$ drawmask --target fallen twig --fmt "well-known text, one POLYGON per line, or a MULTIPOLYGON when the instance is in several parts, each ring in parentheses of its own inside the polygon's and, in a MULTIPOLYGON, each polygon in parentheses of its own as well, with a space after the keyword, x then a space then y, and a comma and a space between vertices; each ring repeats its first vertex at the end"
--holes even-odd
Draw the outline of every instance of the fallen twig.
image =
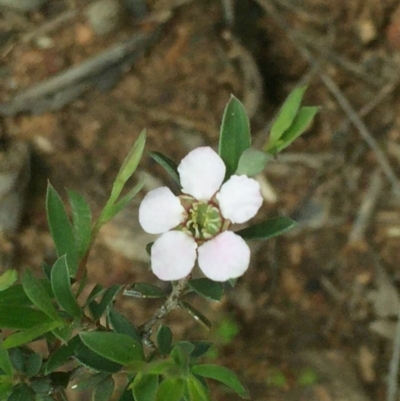
POLYGON ((372 175, 370 179, 369 185, 365 194, 360 208, 356 219, 349 234, 348 239, 348 244, 354 244, 359 242, 363 240, 365 233, 370 222, 380 196, 384 185, 384 181, 382 180, 381 173, 380 169, 376 169, 372 175))

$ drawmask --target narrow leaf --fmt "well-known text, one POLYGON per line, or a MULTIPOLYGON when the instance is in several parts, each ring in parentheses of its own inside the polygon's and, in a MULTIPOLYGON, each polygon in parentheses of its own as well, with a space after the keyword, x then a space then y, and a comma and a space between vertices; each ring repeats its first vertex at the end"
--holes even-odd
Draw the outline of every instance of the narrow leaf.
POLYGON ((144 401, 154 401, 158 389, 158 385, 159 379, 158 375, 150 374, 144 374, 139 372, 135 377, 131 386, 132 390, 135 400, 144 401))
POLYGON ((219 145, 219 154, 223 160, 227 168, 226 174, 226 178, 229 178, 237 169, 240 158, 245 150, 249 148, 251 144, 250 125, 245 109, 241 102, 235 97, 232 95, 224 111, 220 132, 219 145))
POLYGON ((79 391, 86 390, 92 388, 107 377, 109 377, 109 374, 104 372, 100 372, 102 373, 97 373, 93 375, 84 378, 79 381, 74 388, 75 389, 79 391))
POLYGON ((51 284, 53 291, 55 297, 60 306, 71 316, 75 318, 80 318, 82 315, 82 311, 77 302, 73 294, 71 288, 69 272, 66 256, 62 256, 54 263, 51 274, 51 284))
POLYGON ((197 279, 189 280, 188 285, 189 287, 201 296, 209 300, 219 301, 222 297, 223 293, 223 288, 221 283, 215 282, 209 279, 205 278, 201 278, 197 279))
POLYGON ((77 353, 78 348, 82 346, 82 344, 78 336, 76 336, 66 344, 60 347, 51 354, 50 354, 49 358, 46 363, 45 368, 45 375, 47 375, 65 364, 70 361, 73 356, 77 353))
POLYGON ((8 376, 13 376, 13 369, 10 358, 8 352, 3 346, 1 339, 0 342, 0 369, 4 371, 4 373, 8 376))
POLYGON ((159 350, 162 355, 167 355, 169 354, 171 350, 172 340, 172 332, 170 328, 161 324, 157 332, 157 343, 159 350))
POLYGON ((7 401, 34 401, 34 399, 33 395, 29 389, 29 388, 26 383, 23 383, 19 384, 13 388, 11 393, 9 396, 7 401))
POLYGON ((165 292, 158 287, 154 285, 147 283, 134 283, 130 288, 125 290, 123 294, 127 296, 138 298, 161 298, 166 296, 165 292))
POLYGON ((98 320, 103 314, 106 310, 108 306, 112 303, 115 297, 121 289, 123 287, 120 285, 113 285, 105 291, 101 301, 98 303, 92 302, 89 306, 90 309, 94 320, 98 320))
POLYGON ((127 365, 131 362, 144 359, 143 352, 141 344, 136 341, 132 338, 126 335, 112 332, 84 332, 79 334, 82 341, 88 348, 100 355, 112 361, 123 365, 127 365))
POLYGON ((69 189, 67 192, 72 211, 73 224, 73 228, 77 250, 79 257, 83 257, 87 250, 91 240, 91 226, 92 216, 90 208, 88 204, 84 198, 78 193, 69 189))
POLYGON ((160 152, 157 152, 152 151, 148 152, 151 158, 157 162, 160 166, 162 166, 165 170, 178 185, 179 187, 180 185, 180 179, 177 167, 177 164, 171 159, 160 152))
POLYGON ((191 355, 193 358, 197 358, 202 356, 206 353, 208 352, 212 345, 212 343, 207 341, 201 340, 193 340, 195 341, 191 341, 191 342, 194 346, 195 347, 191 354, 191 355))
POLYGON ((237 394, 243 398, 248 399, 250 398, 248 391, 240 382, 236 375, 232 371, 225 367, 217 365, 211 364, 204 364, 200 365, 196 365, 191 368, 192 373, 203 377, 213 379, 218 381, 224 384, 234 390, 237 394))
POLYGON ((270 135, 268 143, 268 148, 274 147, 275 145, 285 132, 292 124, 300 108, 301 103, 305 92, 307 88, 306 86, 302 86, 294 89, 289 95, 282 106, 280 110, 276 119, 271 128, 270 135))
POLYGON ((22 279, 22 285, 25 292, 28 297, 37 308, 41 310, 53 320, 61 320, 53 304, 52 300, 45 289, 42 281, 35 277, 29 269, 26 269, 23 274, 22 279))
POLYGON ((29 299, 26 295, 22 287, 22 285, 18 284, 16 284, 0 292, 0 305, 4 304, 11 305, 31 305, 31 301, 29 299))
POLYGON ((184 393, 185 387, 185 383, 183 379, 179 378, 172 378, 163 381, 159 386, 155 400, 158 401, 180 401, 184 393))
POLYGON ((142 340, 135 327, 127 318, 117 311, 115 309, 109 308, 108 313, 108 319, 112 328, 118 333, 127 335, 131 337, 140 344, 142 340))
POLYGON ((74 276, 78 266, 78 254, 73 233, 72 228, 63 204, 61 198, 51 184, 49 183, 47 188, 46 205, 48 222, 50 230, 57 252, 58 258, 67 254, 67 258, 70 276, 74 276))
POLYGON ((12 334, 4 340, 3 345, 4 348, 7 349, 15 347, 29 343, 46 333, 62 325, 64 323, 56 320, 52 322, 45 323, 29 328, 29 329, 12 334))
POLYGON ((0 304, 0 328, 19 329, 28 329, 37 325, 51 321, 47 315, 40 311, 33 309, 29 306, 25 305, 12 305, 0 304))
POLYGON ((0 292, 4 291, 10 287, 16 282, 18 278, 18 274, 16 270, 12 269, 7 269, 4 273, 0 275, 0 292))
POLYGON ((235 233, 240 236, 246 240, 266 240, 275 237, 284 233, 295 227, 297 223, 293 220, 287 217, 276 217, 266 221, 246 228, 238 231, 235 233))
POLYGON ((282 136, 275 146, 272 150, 274 153, 278 153, 288 146, 302 134, 308 129, 318 111, 318 107, 302 107, 299 111, 293 123, 289 128, 282 136))
POLYGON ((180 300, 179 305, 183 308, 198 322, 208 329, 212 328, 211 327, 211 322, 199 311, 191 305, 185 301, 181 301, 180 300))
POLYGON ((35 352, 28 357, 26 364, 26 376, 29 378, 36 376, 39 372, 42 366, 43 360, 41 355, 35 352))
POLYGON ((247 175, 249 178, 256 175, 263 171, 267 164, 273 157, 269 154, 263 151, 257 150, 258 149, 249 148, 244 151, 240 158, 237 169, 235 173, 237 175, 247 175))
POLYGON ((141 159, 143 152, 146 140, 146 133, 144 129, 135 142, 133 146, 130 150, 121 167, 118 173, 114 183, 109 201, 106 203, 113 204, 117 200, 126 182, 132 175, 135 171, 141 159))
POLYGON ((189 395, 189 401, 210 401, 210 395, 208 389, 204 387, 200 381, 195 377, 192 375, 186 380, 187 391, 189 395))

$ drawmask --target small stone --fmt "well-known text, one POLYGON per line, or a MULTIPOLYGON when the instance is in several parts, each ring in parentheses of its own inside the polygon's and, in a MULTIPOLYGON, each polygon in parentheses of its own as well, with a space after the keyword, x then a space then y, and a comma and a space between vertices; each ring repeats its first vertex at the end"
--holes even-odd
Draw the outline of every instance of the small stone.
POLYGON ((113 0, 99 0, 90 5, 87 10, 86 14, 91 27, 94 32, 99 35, 105 35, 115 30, 120 22, 122 14, 120 5, 117 1, 113 0))
POLYGON ((26 12, 33 11, 40 8, 41 7, 48 1, 46 0, 0 0, 0 7, 5 7, 11 10, 17 11, 20 12, 26 12))

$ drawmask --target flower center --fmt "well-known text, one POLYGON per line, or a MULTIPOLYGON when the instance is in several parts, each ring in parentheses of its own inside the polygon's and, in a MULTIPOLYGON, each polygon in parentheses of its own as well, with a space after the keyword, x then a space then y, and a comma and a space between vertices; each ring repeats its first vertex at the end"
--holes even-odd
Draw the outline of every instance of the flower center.
POLYGON ((188 218, 186 222, 185 227, 196 240, 206 240, 212 238, 219 233, 220 233, 223 228, 224 220, 217 206, 211 204, 198 201, 194 201, 191 205, 188 211, 188 218))

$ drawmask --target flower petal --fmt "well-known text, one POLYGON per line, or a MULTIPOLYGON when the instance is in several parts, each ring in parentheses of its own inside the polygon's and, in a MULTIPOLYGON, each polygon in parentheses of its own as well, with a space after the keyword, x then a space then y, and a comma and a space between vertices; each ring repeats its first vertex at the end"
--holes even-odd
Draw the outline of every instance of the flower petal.
POLYGON ((215 196, 219 202, 220 207, 223 217, 232 221, 232 223, 243 223, 254 217, 262 205, 263 199, 260 190, 260 186, 257 181, 244 175, 239 176, 233 175, 227 182, 223 184, 219 193, 215 196))
POLYGON ((193 238, 181 231, 170 231, 163 234, 156 240, 151 249, 151 268, 154 274, 161 280, 168 281, 178 280, 187 276, 191 271, 195 263, 196 257, 196 251, 197 245, 193 238))
POLYGON ((210 200, 211 198, 220 187, 225 176, 226 168, 224 163, 218 154, 214 150, 209 147, 199 147, 190 152, 181 162, 178 167, 178 171, 180 176, 180 180, 182 187, 182 192, 190 195, 199 200, 210 200))
POLYGON ((147 193, 141 203, 139 209, 139 223, 145 231, 151 234, 158 234, 163 233, 179 225, 184 219, 184 209, 180 202, 179 198, 175 196, 169 188, 165 187, 159 187, 147 193))
POLYGON ((250 260, 250 250, 247 244, 241 237, 230 231, 226 231, 200 246, 198 250, 198 260, 199 266, 207 278, 216 281, 226 281, 232 278, 236 278, 242 275, 248 268, 250 260))

